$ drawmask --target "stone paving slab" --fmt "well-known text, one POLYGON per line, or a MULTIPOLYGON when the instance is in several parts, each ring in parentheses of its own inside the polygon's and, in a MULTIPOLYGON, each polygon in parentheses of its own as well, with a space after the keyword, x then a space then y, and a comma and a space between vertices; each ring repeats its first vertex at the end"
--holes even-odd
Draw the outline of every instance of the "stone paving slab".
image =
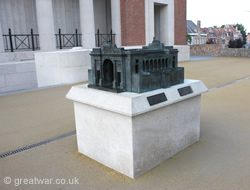
POLYGON ((208 92, 202 96, 201 113, 201 137, 200 141, 177 154, 150 171, 134 180, 127 177, 107 167, 100 164, 77 152, 76 140, 76 136, 72 136, 28 151, 5 158, 0 160, 0 189, 96 189, 133 189, 137 190, 154 189, 179 189, 196 190, 238 189, 247 190, 250 186, 250 151, 249 147, 250 141, 250 120, 249 116, 250 110, 250 103, 249 99, 250 87, 250 79, 236 83, 208 92), (15 188, 14 184, 18 185, 20 181, 15 179, 23 178, 34 179, 35 177, 39 179, 49 178, 78 179, 79 185, 26 185, 22 184, 15 188), (12 184, 8 185, 4 184, 3 179, 7 176, 12 177, 12 184))

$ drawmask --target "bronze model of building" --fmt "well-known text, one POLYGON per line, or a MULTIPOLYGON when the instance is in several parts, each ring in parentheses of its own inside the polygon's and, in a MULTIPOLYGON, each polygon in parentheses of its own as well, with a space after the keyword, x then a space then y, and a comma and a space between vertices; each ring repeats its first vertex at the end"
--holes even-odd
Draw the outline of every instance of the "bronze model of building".
POLYGON ((142 49, 130 49, 126 50, 123 48, 119 48, 115 45, 107 42, 100 48, 94 48, 90 54, 91 56, 91 69, 88 73, 88 77, 89 83, 88 87, 93 88, 115 92, 131 92, 140 93, 162 88, 167 88, 173 85, 176 85, 184 82, 184 67, 178 67, 178 50, 173 48, 172 46, 164 46, 164 44, 159 41, 154 39, 148 46, 143 46, 142 49))

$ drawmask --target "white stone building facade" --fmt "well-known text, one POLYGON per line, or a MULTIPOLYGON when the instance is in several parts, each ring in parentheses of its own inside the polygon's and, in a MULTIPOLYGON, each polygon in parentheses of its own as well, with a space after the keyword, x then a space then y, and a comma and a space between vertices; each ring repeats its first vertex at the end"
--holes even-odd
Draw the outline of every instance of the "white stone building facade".
MULTIPOLYGON (((124 4, 122 0, 7 0, 0 0, 0 34, 8 34, 8 29, 10 28, 13 34, 29 34, 31 29, 33 29, 34 34, 39 34, 40 47, 42 51, 49 51, 56 50, 55 39, 55 34, 57 34, 59 27, 63 33, 70 34, 74 33, 76 29, 82 34, 82 46, 85 48, 91 48, 95 47, 95 36, 98 28, 101 33, 109 33, 111 29, 114 34, 116 34, 115 41, 118 46, 123 45, 122 40, 123 36, 126 32, 121 30, 122 18, 121 10, 123 10, 123 6, 132 6, 124 4)), ((145 34, 144 44, 139 45, 145 45, 152 41, 153 37, 156 36, 166 45, 174 45, 175 33, 174 29, 176 23, 174 21, 175 15, 174 0, 138 0, 138 2, 143 2, 144 10, 145 27, 144 28, 145 34)), ((0 43, 0 52, 4 51, 3 43, 1 38, 0 43)))
POLYGON ((173 46, 179 50, 178 59, 181 61, 189 60, 189 46, 185 46, 186 42, 186 23, 186 0, 82 0, 0 0, 0 65, 4 63, 4 68, 11 67, 11 64, 16 65, 17 62, 27 68, 27 73, 19 73, 15 70, 11 75, 4 73, 4 76, 0 76, 0 92, 36 87, 36 80, 38 87, 79 82, 87 80, 87 71, 90 65, 89 57, 89 53, 92 48, 96 46, 96 35, 98 28, 101 33, 109 34, 112 28, 112 33, 115 34, 115 42, 117 46, 128 46, 125 48, 132 48, 129 46, 137 46, 138 48, 151 42, 154 36, 167 46, 173 46), (34 34, 39 34, 39 43, 40 51, 17 51, 11 52, 6 50, 6 39, 1 37, 9 33, 9 28, 13 34, 29 34, 32 28, 34 34), (65 34, 74 34, 76 28, 81 37, 82 50, 59 50, 57 47, 56 35, 59 29, 65 34), (29 86, 25 84, 30 81, 34 81, 29 86), (26 61, 31 61, 28 68, 26 61), (17 74, 20 78, 16 79, 17 74), (26 78, 22 82, 22 78, 26 78))

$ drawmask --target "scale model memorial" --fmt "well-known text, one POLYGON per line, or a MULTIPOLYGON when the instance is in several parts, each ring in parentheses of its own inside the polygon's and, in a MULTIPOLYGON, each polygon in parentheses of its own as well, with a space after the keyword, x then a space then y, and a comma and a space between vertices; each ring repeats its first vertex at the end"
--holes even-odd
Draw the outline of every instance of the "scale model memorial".
POLYGON ((91 58, 91 68, 88 73, 89 80, 89 84, 73 86, 66 97, 74 101, 76 128, 78 151, 87 156, 115 170, 132 178, 135 178, 150 170, 180 151, 198 141, 200 136, 200 102, 201 94, 207 91, 206 86, 201 81, 197 80, 184 79, 184 68, 178 66, 178 51, 171 46, 165 46, 159 41, 154 39, 148 46, 143 46, 142 49, 134 49, 126 50, 108 42, 104 44, 101 48, 94 48, 90 54, 91 58))
POLYGON ((117 92, 129 91, 130 92, 140 93, 161 88, 166 88, 184 82, 184 67, 178 67, 178 63, 177 58, 178 50, 173 48, 172 46, 164 46, 164 44, 159 41, 154 39, 152 43, 147 46, 142 47, 142 49, 134 49, 126 50, 123 48, 117 48, 115 44, 106 43, 100 48, 94 48, 90 55, 91 55, 91 69, 88 74, 89 78, 89 83, 88 87, 117 92))

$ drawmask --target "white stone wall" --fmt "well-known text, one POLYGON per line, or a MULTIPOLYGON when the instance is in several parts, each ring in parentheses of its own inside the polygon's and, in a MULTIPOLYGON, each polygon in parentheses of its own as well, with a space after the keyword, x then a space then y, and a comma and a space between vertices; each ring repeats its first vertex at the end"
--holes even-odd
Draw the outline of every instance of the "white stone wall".
POLYGON ((36 65, 37 77, 38 87, 42 87, 61 84, 68 84, 82 82, 88 80, 88 69, 90 69, 91 65, 90 55, 89 54, 91 50, 89 49, 79 49, 77 50, 69 50, 61 51, 45 52, 35 53, 35 61, 36 65))
POLYGON ((181 45, 175 45, 174 47, 176 50, 177 48, 179 52, 178 53, 178 61, 180 62, 185 61, 189 61, 190 59, 190 46, 186 45, 187 46, 181 45))
POLYGON ((34 51, 22 51, 18 52, 12 52, 4 53, 0 53, 0 63, 13 62, 19 62, 23 61, 34 60, 34 51))
POLYGON ((0 93, 27 89, 36 88, 37 86, 36 72, 35 65, 34 61, 25 61, 27 62, 4 63, 0 63, 0 93))

